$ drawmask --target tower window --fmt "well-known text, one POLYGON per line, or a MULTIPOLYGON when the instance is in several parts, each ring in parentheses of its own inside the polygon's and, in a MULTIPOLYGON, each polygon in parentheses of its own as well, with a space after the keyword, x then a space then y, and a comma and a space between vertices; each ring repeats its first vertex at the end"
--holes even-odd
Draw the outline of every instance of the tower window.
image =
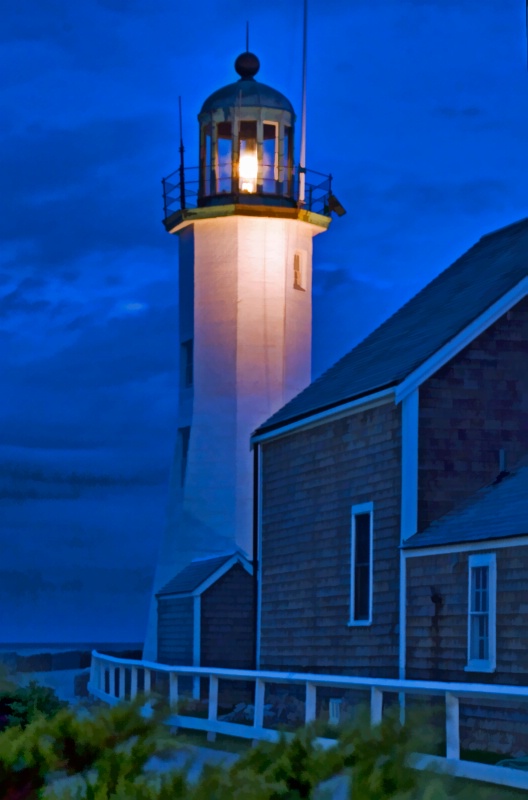
POLYGON ((181 386, 186 387, 191 387, 193 384, 193 339, 189 339, 181 343, 180 348, 180 372, 181 386))
POLYGON ((293 266, 294 276, 293 285, 294 289, 305 291, 306 289, 306 272, 304 254, 299 251, 294 252, 293 266))
POLYGON ((190 428, 189 426, 183 427, 178 430, 178 447, 180 459, 180 482, 182 486, 184 485, 187 467, 188 456, 190 436, 190 428))

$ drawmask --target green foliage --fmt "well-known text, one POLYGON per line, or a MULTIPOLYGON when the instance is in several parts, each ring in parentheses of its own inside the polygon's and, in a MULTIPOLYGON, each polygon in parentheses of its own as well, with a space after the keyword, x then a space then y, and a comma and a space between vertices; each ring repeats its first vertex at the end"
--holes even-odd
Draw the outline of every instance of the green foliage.
POLYGON ((206 766, 197 780, 189 781, 187 769, 174 770, 161 774, 146 770, 151 755, 166 753, 169 741, 173 752, 177 740, 160 725, 159 713, 151 719, 142 718, 138 704, 123 704, 112 708, 104 708, 82 719, 73 709, 62 709, 50 719, 38 714, 24 726, 13 726, 0 733, 0 799, 5 800, 299 800, 322 797, 321 784, 336 775, 347 773, 351 776, 352 798, 364 800, 496 800, 514 796, 495 789, 487 790, 476 784, 458 783, 443 776, 411 770, 406 761, 410 752, 425 749, 427 729, 424 719, 413 718, 406 726, 400 726, 396 716, 387 715, 379 726, 371 728, 367 717, 358 717, 354 725, 342 731, 335 746, 324 749, 317 743, 314 728, 303 729, 290 739, 284 737, 277 743, 261 743, 241 756, 232 767, 206 766))
POLYGON ((343 768, 343 760, 338 747, 325 750, 316 744, 313 730, 308 728, 300 731, 288 742, 284 737, 278 743, 262 743, 242 757, 231 770, 232 777, 254 774, 259 775, 270 792, 266 796, 272 800, 310 798, 316 785, 338 773, 343 768))
POLYGON ((62 708, 67 706, 66 702, 59 700, 54 690, 40 685, 35 681, 31 681, 27 687, 17 687, 14 691, 8 690, 0 694, 0 702, 8 709, 7 720, 7 726, 18 725, 24 727, 41 715, 50 719, 62 708))
POLYGON ((115 792, 120 781, 132 782, 141 774, 147 761, 160 744, 166 744, 166 734, 159 731, 158 719, 146 720, 140 714, 138 705, 127 706, 123 705, 101 711, 94 716, 82 719, 73 710, 63 708, 50 720, 39 714, 27 726, 12 727, 0 734, 0 797, 35 798, 50 774, 57 773, 72 775, 83 773, 91 768, 95 770, 100 787, 96 786, 97 792, 101 786, 108 792, 115 792))

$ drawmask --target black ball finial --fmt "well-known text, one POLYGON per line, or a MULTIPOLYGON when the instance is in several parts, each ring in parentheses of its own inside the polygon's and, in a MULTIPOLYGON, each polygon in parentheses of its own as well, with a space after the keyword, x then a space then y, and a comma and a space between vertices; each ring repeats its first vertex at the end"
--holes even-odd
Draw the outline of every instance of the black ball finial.
POLYGON ((253 79, 254 76, 258 71, 260 67, 260 63, 258 57, 252 53, 248 52, 244 52, 238 56, 235 62, 235 70, 240 75, 242 80, 253 79))

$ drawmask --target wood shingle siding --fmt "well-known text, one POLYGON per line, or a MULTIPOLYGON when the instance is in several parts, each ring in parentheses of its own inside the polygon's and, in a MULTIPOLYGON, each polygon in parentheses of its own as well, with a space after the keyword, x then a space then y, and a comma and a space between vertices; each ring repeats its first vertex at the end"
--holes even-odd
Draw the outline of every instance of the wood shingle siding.
POLYGON ((261 667, 271 669, 306 670, 394 677, 397 673, 400 496, 401 410, 391 402, 274 440, 262 446, 263 468, 262 505, 262 542, 261 667), (373 623, 367 626, 350 626, 351 506, 366 502, 374 503, 373 623))
POLYGON ((482 487, 494 480, 499 471, 499 450, 505 449, 507 467, 513 467, 528 450, 528 299, 526 297, 420 387, 419 436, 419 494, 418 525, 420 531, 451 510, 482 487))
MULTIPOLYGON (((497 566, 496 629, 496 671, 489 673, 463 670, 467 663, 468 621, 468 552, 456 552, 416 557, 407 558, 407 666, 406 675, 410 680, 475 681, 486 684, 526 685, 528 681, 528 651, 524 633, 528 627, 528 593, 526 579, 528 568, 528 546, 513 546, 491 550, 484 547, 477 552, 496 552, 497 566), (441 595, 443 602, 437 614, 431 599, 432 589, 441 595)), ((462 746, 471 749, 486 749, 505 754, 528 753, 528 703, 509 703, 502 701, 465 701, 460 704, 462 746)))
POLYGON ((193 664, 193 597, 187 597, 177 598, 161 597, 158 600, 158 655, 157 660, 162 663, 184 666, 193 664))
MULTIPOLYGON (((411 679, 459 681, 476 680, 483 683, 514 684, 528 684, 528 650, 525 636, 519 633, 528 629, 528 590, 526 579, 528 572, 528 546, 513 546, 496 549, 497 569, 496 632, 497 667, 494 673, 466 672, 464 668, 467 662, 468 552, 449 553, 408 558, 407 566, 407 677, 411 679), (443 597, 443 603, 435 620, 435 607, 431 600, 431 587, 443 597)), ((481 552, 492 552, 484 547, 481 552)))
POLYGON ((229 668, 254 669, 254 597, 253 578, 240 564, 236 564, 203 593, 201 601, 201 665, 229 668))

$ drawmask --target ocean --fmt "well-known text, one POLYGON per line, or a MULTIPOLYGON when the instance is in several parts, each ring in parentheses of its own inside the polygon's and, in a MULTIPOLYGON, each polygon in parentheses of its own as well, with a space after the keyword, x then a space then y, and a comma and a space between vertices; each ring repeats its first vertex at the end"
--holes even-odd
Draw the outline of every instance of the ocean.
POLYGON ((142 650, 143 646, 142 642, 44 642, 8 642, 4 643, 0 642, 0 652, 4 652, 15 653, 26 656, 31 655, 37 655, 43 653, 57 653, 71 651, 78 651, 83 652, 95 650, 104 651, 110 650, 114 652, 119 652, 131 650, 142 650))

